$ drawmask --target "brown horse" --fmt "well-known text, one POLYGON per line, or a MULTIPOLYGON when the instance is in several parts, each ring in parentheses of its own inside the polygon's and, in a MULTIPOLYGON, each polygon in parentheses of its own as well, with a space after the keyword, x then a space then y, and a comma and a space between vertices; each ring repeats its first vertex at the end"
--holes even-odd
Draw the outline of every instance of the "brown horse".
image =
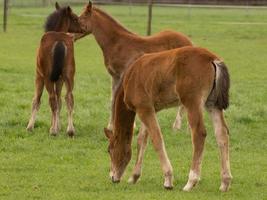
MULTIPOLYGON (((164 31, 149 37, 143 37, 129 31, 109 15, 100 9, 92 6, 91 0, 85 7, 82 13, 79 17, 79 21, 82 28, 87 34, 93 34, 103 53, 106 68, 112 77, 112 103, 114 99, 114 93, 117 87, 123 73, 128 66, 145 53, 158 52, 185 46, 191 46, 192 44, 189 38, 180 33, 172 31, 164 31)), ((112 114, 108 128, 112 130, 113 113, 112 114)), ((180 121, 174 122, 174 128, 179 128, 180 121)), ((177 120, 181 120, 180 119, 178 114, 177 120)), ((111 113, 113 112, 111 108, 111 113)))
POLYGON ((133 63, 125 73, 123 80, 116 93, 114 107, 115 111, 114 126, 114 132, 105 128, 105 133, 109 140, 109 152, 111 160, 111 174, 113 182, 119 182, 125 169, 131 158, 131 143, 133 132, 133 126, 136 113, 143 124, 138 151, 138 160, 131 178, 132 182, 136 182, 141 174, 141 166, 143 155, 147 142, 147 135, 150 136, 154 147, 158 155, 165 179, 164 183, 164 187, 168 189, 173 188, 173 170, 166 152, 162 134, 156 116, 156 112, 166 108, 177 106, 182 104, 186 109, 191 130, 193 149, 193 157, 190 171, 188 181, 183 190, 188 191, 192 189, 200 179, 201 163, 206 132, 203 120, 203 109, 205 106, 211 116, 221 157, 221 182, 220 191, 228 191, 232 177, 230 172, 229 151, 229 132, 224 118, 223 111, 227 108, 229 103, 228 96, 230 84, 228 71, 225 65, 217 56, 205 49, 196 47, 181 47, 183 48, 156 53, 146 54, 133 63))
POLYGON ((49 102, 52 113, 52 117, 50 133, 54 135, 58 133, 60 124, 59 122, 59 118, 61 106, 61 91, 64 82, 66 86, 66 100, 68 112, 68 125, 67 132, 69 136, 74 136, 74 129, 72 116, 74 103, 72 91, 74 86, 74 81, 75 65, 73 43, 74 39, 73 35, 64 33, 65 32, 72 32, 83 33, 78 22, 78 17, 72 11, 70 7, 60 7, 56 2, 56 11, 49 15, 45 24, 45 33, 41 39, 37 55, 37 60, 35 84, 35 94, 33 100, 31 117, 27 126, 27 130, 31 131, 34 127, 37 112, 40 106, 40 101, 44 86, 46 87, 49 95, 49 102))

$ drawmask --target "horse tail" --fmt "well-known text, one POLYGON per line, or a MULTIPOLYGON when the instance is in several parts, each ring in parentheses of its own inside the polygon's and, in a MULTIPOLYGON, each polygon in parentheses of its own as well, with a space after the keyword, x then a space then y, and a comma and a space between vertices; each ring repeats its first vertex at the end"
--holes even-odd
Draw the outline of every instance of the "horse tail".
POLYGON ((212 62, 213 67, 214 65, 215 73, 215 78, 213 88, 207 100, 206 105, 208 107, 214 107, 220 110, 224 110, 228 108, 229 104, 229 96, 230 82, 230 78, 227 67, 226 67, 225 63, 221 61, 216 60, 212 62))
POLYGON ((58 41, 55 45, 53 49, 53 53, 52 53, 53 58, 52 63, 52 71, 50 75, 50 79, 52 82, 56 82, 59 78, 62 73, 63 68, 64 66, 65 60, 66 48, 65 44, 61 41, 58 41))

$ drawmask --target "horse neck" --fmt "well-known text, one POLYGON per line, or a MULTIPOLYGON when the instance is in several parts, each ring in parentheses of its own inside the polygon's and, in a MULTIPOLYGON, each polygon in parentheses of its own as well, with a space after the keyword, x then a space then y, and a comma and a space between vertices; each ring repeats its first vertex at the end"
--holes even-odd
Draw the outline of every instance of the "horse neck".
POLYGON ((66 23, 67 22, 61 22, 60 25, 59 23, 55 29, 56 32, 68 32, 68 27, 66 23))
POLYGON ((125 145, 131 145, 133 130, 134 122, 136 113, 131 110, 130 111, 124 101, 124 93, 123 88, 121 83, 115 95, 115 105, 114 128, 114 135, 121 147, 125 147, 125 145))
POLYGON ((94 13, 93 11, 92 24, 93 28, 92 33, 96 39, 99 45, 104 51, 107 50, 115 45, 119 39, 126 38, 131 35, 135 34, 131 32, 125 28, 114 19, 112 17, 100 10, 95 8, 94 13))
POLYGON ((64 26, 61 26, 57 28, 56 31, 57 32, 68 32, 68 28, 64 26))

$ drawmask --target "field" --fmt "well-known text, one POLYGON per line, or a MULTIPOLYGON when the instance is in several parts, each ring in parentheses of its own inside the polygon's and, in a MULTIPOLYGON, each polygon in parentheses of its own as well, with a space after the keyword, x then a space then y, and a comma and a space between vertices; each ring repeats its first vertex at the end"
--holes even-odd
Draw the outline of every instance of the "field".
MULTIPOLYGON (((81 199, 213 199, 267 199, 267 80, 266 56, 267 32, 267 13, 265 9, 237 9, 177 8, 165 8, 155 7, 153 11, 153 33, 165 29, 171 29, 180 31, 190 36, 196 45, 206 47, 221 56, 228 65, 231 76, 231 104, 225 115, 230 128, 231 169, 234 179, 229 193, 219 193, 220 177, 220 167, 218 150, 209 118, 205 116, 208 133, 205 146, 204 158, 202 166, 202 180, 191 193, 187 193, 180 191, 187 180, 191 159, 191 141, 185 119, 180 134, 170 128, 175 117, 176 109, 171 109, 163 111, 158 114, 168 153, 174 169, 175 181, 174 191, 165 191, 162 185, 163 179, 157 155, 150 144, 146 153, 142 178, 136 185, 128 185, 127 181, 133 166, 136 156, 136 133, 133 144, 133 158, 120 184, 112 184, 108 177, 109 165, 109 157, 107 151, 107 141, 103 133, 103 129, 107 124, 109 116, 110 86, 110 78, 105 69, 101 51, 92 35, 78 41, 75 46, 76 70, 76 78, 74 94, 75 98, 75 113, 74 118, 77 135, 74 139, 69 139, 66 135, 66 110, 64 105, 61 115, 62 119, 62 129, 58 137, 49 137, 50 115, 47 93, 43 95, 41 108, 38 114, 36 127, 33 133, 28 133, 25 129, 29 117, 34 88, 34 81, 36 49, 43 31, 42 25, 47 14, 51 12, 54 8, 11 8, 7 33, 0 32, 0 200, 27 199, 62 199, 66 200, 81 199)), ((137 33, 144 35, 146 31, 146 7, 132 7, 131 12, 128 7, 118 6, 104 6, 103 9, 110 13, 131 30, 137 33)), ((77 14, 81 12, 82 7, 73 7, 77 14)))

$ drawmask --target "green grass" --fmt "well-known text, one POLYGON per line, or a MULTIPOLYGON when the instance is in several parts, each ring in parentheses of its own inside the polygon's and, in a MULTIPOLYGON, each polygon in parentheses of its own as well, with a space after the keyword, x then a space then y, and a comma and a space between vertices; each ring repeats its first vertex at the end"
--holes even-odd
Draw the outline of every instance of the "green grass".
MULTIPOLYGON (((161 8, 155 7, 153 19, 153 33, 165 29, 171 29, 183 32, 191 37, 195 44, 208 48, 222 57, 228 65, 231 76, 231 105, 225 114, 230 128, 231 138, 231 163, 232 173, 234 177, 232 187, 228 193, 222 194, 218 190, 220 184, 218 151, 210 121, 206 120, 208 135, 205 146, 205 153, 202 168, 202 179, 199 185, 190 193, 180 191, 186 182, 191 160, 191 140, 188 134, 185 119, 180 135, 171 130, 171 125, 175 117, 176 109, 171 109, 159 113, 159 119, 163 131, 168 153, 174 169, 175 181, 175 187, 173 191, 167 191, 162 188, 163 180, 159 162, 153 149, 150 144, 146 153, 142 177, 139 183, 135 185, 129 185, 125 182, 129 176, 136 157, 136 141, 133 142, 134 155, 131 162, 121 183, 115 185, 108 179, 109 157, 107 153, 107 141, 104 136, 103 129, 107 124, 109 113, 110 87, 110 78, 105 69, 101 50, 91 35, 77 42, 75 48, 76 65, 77 69, 74 95, 75 99, 75 124, 77 135, 74 140, 68 138, 65 133, 66 127, 66 108, 62 109, 62 129, 58 137, 49 137, 50 115, 46 91, 43 96, 35 130, 32 134, 25 131, 31 108, 31 101, 33 96, 36 49, 43 32, 42 27, 45 17, 54 8, 15 8, 10 10, 8 33, 0 33, 0 199, 62 199, 66 200, 79 199, 209 199, 267 199, 267 125, 267 80, 266 55, 267 33, 267 11, 250 9, 248 13, 244 10, 238 9, 192 9, 190 16, 187 8, 161 8)), ((128 7, 108 6, 105 9, 130 29, 140 34, 144 34, 146 29, 146 7, 133 7, 130 16, 128 7)), ((82 7, 74 7, 75 12, 80 13, 82 7)))

